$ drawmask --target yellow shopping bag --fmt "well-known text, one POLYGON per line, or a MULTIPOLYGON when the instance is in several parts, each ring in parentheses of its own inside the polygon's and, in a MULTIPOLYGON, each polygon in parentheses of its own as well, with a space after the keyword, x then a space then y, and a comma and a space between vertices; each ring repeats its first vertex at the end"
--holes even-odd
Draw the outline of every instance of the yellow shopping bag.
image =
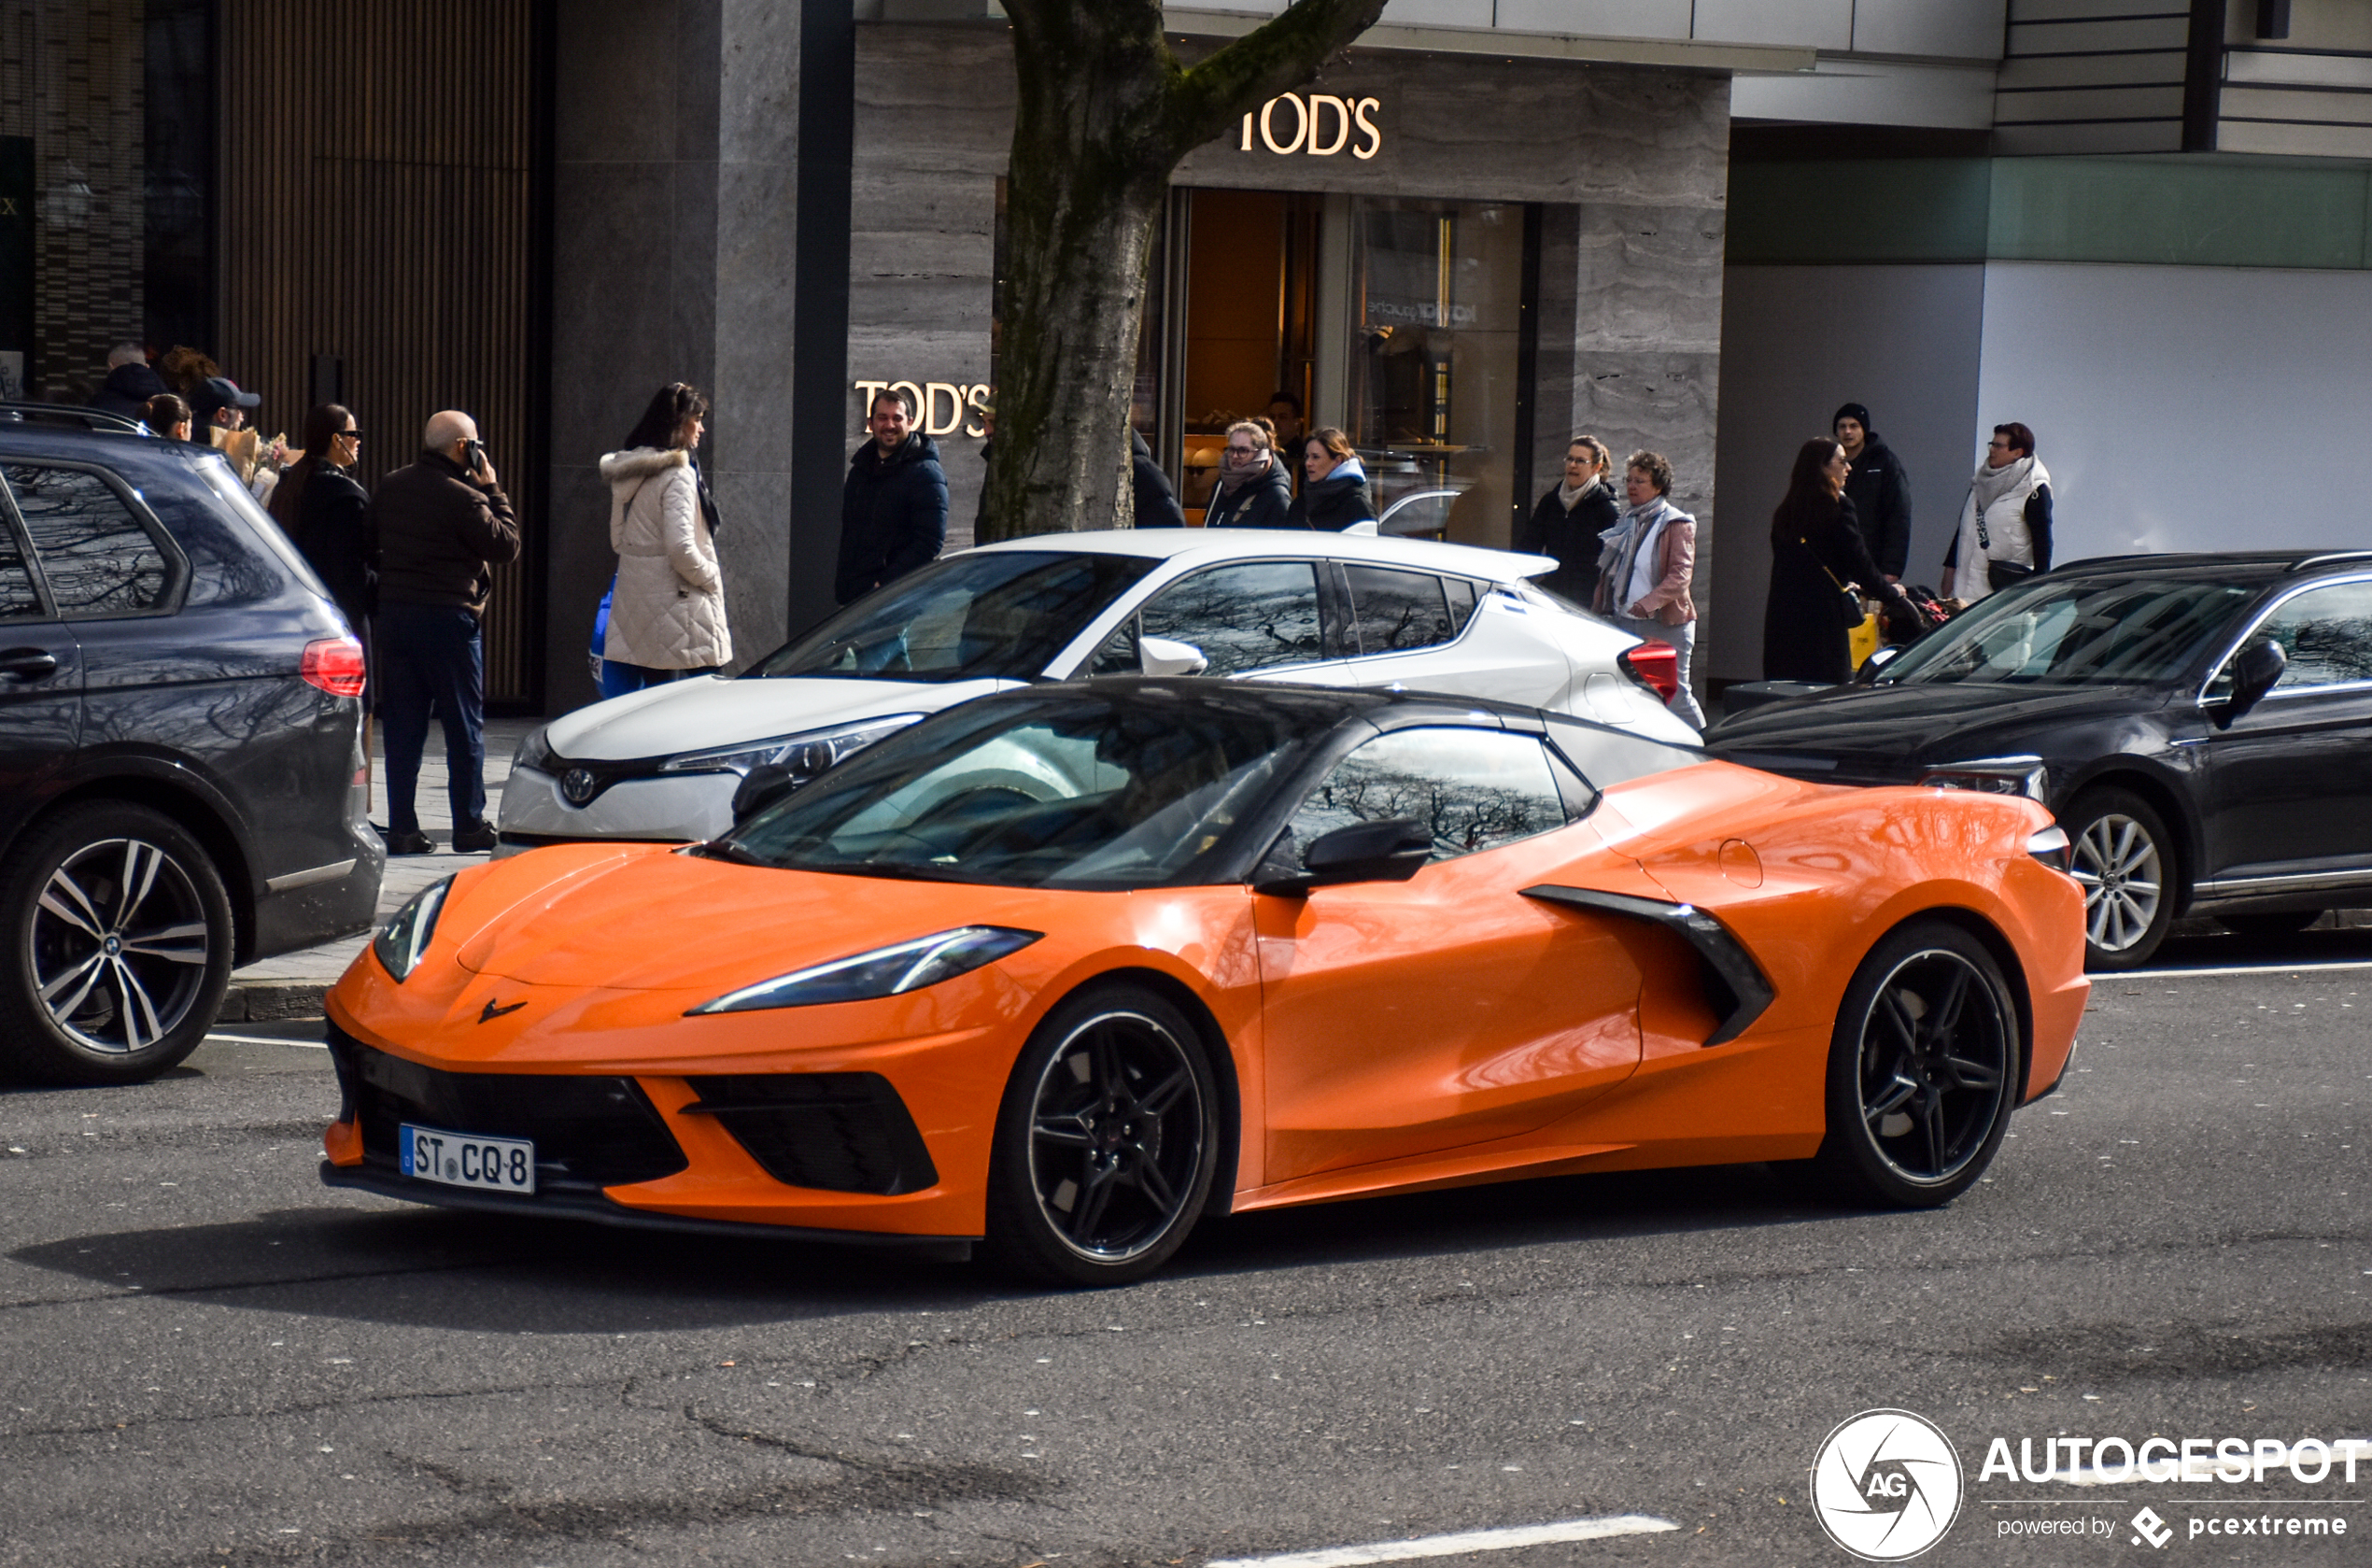
POLYGON ((1873 612, 1866 614, 1860 624, 1848 631, 1850 668, 1857 672, 1883 643, 1880 617, 1873 612))

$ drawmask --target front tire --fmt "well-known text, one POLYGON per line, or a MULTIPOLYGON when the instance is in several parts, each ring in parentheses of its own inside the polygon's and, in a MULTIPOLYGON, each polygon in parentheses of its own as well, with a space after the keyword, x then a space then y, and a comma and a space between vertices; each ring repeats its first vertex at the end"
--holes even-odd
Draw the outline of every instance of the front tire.
POLYGON ((1149 1276, 1175 1254, 1204 1208, 1214 1178, 1220 1145, 1219 1095, 1198 1031, 1173 1003, 1145 987, 1115 983, 1090 987, 1065 1000, 1034 1032, 1011 1075, 1001 1105, 991 1163, 986 1240, 991 1256, 1009 1271, 1039 1282, 1094 1287, 1121 1284, 1149 1276))
POLYGON ((2062 824, 2070 841, 2070 871, 2085 891, 2086 969, 2111 972, 2139 968, 2153 958, 2172 923, 2175 907, 2175 862, 2172 837, 2159 813, 2140 797, 2121 789, 2105 788, 2086 793, 2070 807, 2062 824))
POLYGON ((35 1081, 100 1086, 148 1081, 178 1064, 197 1046, 219 1010, 233 965, 233 918, 220 877, 202 845, 176 821, 148 807, 110 801, 74 807, 32 830, 0 872, 0 1065, 35 1081))
POLYGON ((1826 1091, 1828 1131, 1816 1161, 1833 1183, 1851 1198, 1899 1208, 1944 1205, 1978 1180, 2003 1139, 2022 1079, 2023 1049, 2016 1010, 1998 966, 1984 945, 1960 926, 1924 919, 1893 931, 1864 959, 1845 995, 1832 1036, 1826 1091))

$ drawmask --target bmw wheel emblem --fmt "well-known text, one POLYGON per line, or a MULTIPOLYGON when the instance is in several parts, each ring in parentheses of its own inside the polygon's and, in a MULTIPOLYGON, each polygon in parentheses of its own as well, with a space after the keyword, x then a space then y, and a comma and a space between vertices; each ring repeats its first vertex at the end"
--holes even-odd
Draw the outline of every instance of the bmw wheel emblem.
POLYGON ((572 768, 566 772, 561 781, 561 793, 572 805, 583 806, 592 798, 596 791, 597 782, 591 771, 583 768, 572 768))

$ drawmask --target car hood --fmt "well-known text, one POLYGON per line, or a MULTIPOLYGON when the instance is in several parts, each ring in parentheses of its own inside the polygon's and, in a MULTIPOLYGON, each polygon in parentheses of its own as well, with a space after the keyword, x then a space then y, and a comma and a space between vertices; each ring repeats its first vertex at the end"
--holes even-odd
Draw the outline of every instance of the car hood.
POLYGON ((1811 764, 1832 764, 1839 774, 2015 753, 2046 753, 2035 743, 2038 730, 2154 710, 2164 705, 2167 696, 2156 688, 2109 685, 2045 687, 1954 684, 1883 685, 1837 687, 1810 699, 1758 709, 1724 721, 1708 732, 1704 744, 1717 756, 1744 765, 1799 773, 1811 764))
POLYGON ((781 870, 642 847, 624 852, 572 846, 513 857, 457 883, 431 946, 464 971, 535 985, 624 991, 690 989, 718 995, 800 968, 969 924, 1030 925, 1026 914, 1045 917, 1045 896, 1033 890, 781 870), (663 911, 663 929, 654 937, 653 911, 663 911))
POLYGON ((595 704, 553 720, 544 732, 546 742, 558 757, 587 761, 624 761, 727 746, 900 713, 931 713, 1023 683, 994 679, 941 683, 805 677, 744 678, 704 677, 664 685, 595 704))

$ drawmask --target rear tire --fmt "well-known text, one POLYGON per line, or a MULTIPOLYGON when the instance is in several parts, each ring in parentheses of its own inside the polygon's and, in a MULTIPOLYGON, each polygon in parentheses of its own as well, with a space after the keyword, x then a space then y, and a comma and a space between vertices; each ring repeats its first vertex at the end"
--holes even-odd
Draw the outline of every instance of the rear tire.
POLYGON ((2101 787, 2080 796, 2061 820, 2070 841, 2070 869, 2085 895, 2086 968, 2097 972, 2138 968, 2153 957, 2173 922, 2177 891, 2174 841, 2162 816, 2142 798, 2122 789, 2101 787))
POLYGON ((72 808, 33 829, 0 869, 0 1065, 36 1082, 86 1085, 133 1083, 154 1078, 187 1058, 214 1021, 228 985, 233 947, 233 912, 220 878, 203 846, 181 825, 148 807, 106 800, 72 808))
POLYGON ((1863 961, 1843 1000, 1834 1029, 1827 1078, 1827 1134, 1815 1160, 1834 1187, 1850 1199, 1895 1208, 1933 1208, 1948 1202, 1978 1180, 1999 1147, 2023 1082, 2023 1044, 2016 1009, 1998 964, 1984 944, 1957 925, 1920 919, 1888 934, 1863 961))
POLYGON ((1153 1273, 1176 1252, 1202 1213, 1213 1180, 1220 1149, 1219 1095, 1198 1031, 1172 1002, 1140 985, 1093 984, 1065 1000, 1041 1023, 1022 1052, 1003 1096, 991 1160, 985 1243, 992 1259, 1008 1271, 1036 1282, 1093 1287, 1124 1284, 1153 1273))

